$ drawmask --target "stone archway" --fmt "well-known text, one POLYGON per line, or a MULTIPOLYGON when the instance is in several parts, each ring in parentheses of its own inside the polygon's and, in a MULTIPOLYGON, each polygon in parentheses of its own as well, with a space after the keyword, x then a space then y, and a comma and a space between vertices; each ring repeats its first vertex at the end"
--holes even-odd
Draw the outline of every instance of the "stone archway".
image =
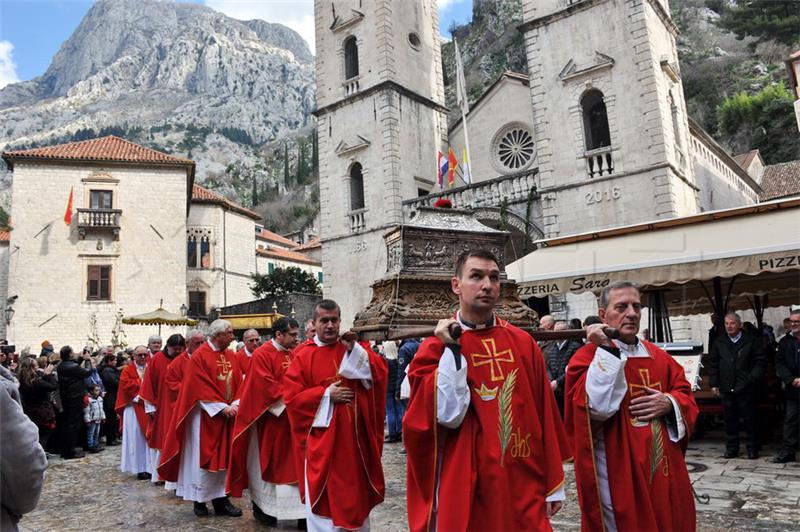
POLYGON ((543 238, 544 233, 540 227, 533 222, 529 222, 524 218, 510 210, 502 212, 500 207, 483 207, 472 210, 475 218, 485 225, 496 229, 500 229, 510 232, 511 236, 505 250, 506 264, 510 263, 526 255, 534 250, 533 242, 538 239, 543 238))

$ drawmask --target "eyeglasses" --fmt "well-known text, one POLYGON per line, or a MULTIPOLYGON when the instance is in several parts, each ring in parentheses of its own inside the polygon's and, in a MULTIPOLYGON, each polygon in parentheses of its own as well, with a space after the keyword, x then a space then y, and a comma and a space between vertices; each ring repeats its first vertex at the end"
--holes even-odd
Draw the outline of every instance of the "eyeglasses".
POLYGON ((788 322, 792 325, 796 325, 800 324, 800 320, 791 320, 788 322))

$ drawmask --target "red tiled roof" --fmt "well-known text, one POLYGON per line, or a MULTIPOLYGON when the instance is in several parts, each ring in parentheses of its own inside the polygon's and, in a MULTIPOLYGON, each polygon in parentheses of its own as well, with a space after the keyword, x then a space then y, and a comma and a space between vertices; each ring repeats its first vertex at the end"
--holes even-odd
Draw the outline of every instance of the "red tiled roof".
POLYGON ((199 203, 207 203, 220 205, 231 210, 239 213, 256 220, 261 220, 261 215, 234 202, 217 193, 194 183, 192 191, 192 202, 199 203))
POLYGON ((266 240, 274 242, 287 246, 291 248, 295 248, 299 245, 294 241, 278 234, 265 229, 261 229, 263 230, 255 236, 258 239, 266 240))
POLYGON ((284 249, 274 248, 265 249, 263 248, 258 248, 257 253, 264 257, 269 257, 287 261, 288 262, 297 262, 317 266, 321 266, 321 262, 315 260, 301 253, 284 249))
POLYGON ((764 169, 761 180, 761 186, 763 191, 760 195, 760 200, 765 201, 785 197, 800 195, 800 160, 766 166, 764 169))
POLYGON ((319 248, 321 247, 321 241, 320 237, 314 237, 309 241, 294 248, 294 251, 302 251, 319 248))
POLYGON ((0 242, 9 242, 11 237, 10 232, 6 231, 0 231, 0 242))
POLYGON ((11 167, 14 159, 29 159, 63 161, 85 161, 116 162, 136 164, 148 164, 186 166, 193 174, 194 168, 194 161, 177 157, 145 147, 112 135, 104 137, 82 141, 25 150, 12 151, 3 153, 3 157, 11 167))

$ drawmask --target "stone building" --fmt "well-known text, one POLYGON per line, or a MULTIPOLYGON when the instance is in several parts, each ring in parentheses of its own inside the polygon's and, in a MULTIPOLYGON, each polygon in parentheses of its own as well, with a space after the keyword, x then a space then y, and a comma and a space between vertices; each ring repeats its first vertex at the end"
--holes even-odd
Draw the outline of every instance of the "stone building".
POLYGON ((205 317, 212 309, 249 300, 253 297, 249 287, 251 273, 257 270, 255 249, 255 223, 261 221, 260 215, 235 203, 216 193, 195 184, 193 188, 191 204, 187 225, 187 261, 186 280, 189 315, 193 317, 205 317))
MULTIPOLYGON (((257 235, 262 216, 194 183, 194 163, 111 136, 98 139, 2 154, 14 174, 11 207, 12 232, 0 234, 0 299, 14 311, 4 336, 19 346, 37 346, 45 338, 59 345, 83 346, 94 331, 102 344, 109 341, 119 311, 129 316, 152 311, 160 305, 173 313, 183 312, 204 320, 213 309, 252 301, 251 274, 268 271, 263 254, 273 250, 257 235), (64 219, 71 190, 73 199, 71 224, 67 225, 64 219), (95 331, 89 324, 96 318, 95 331)), ((298 266, 321 277, 320 262, 293 250, 296 244, 284 238, 279 267, 298 266)), ((126 325, 125 331, 129 344, 143 343, 154 329, 126 325)), ((162 328, 162 335, 186 331, 182 329, 162 328)))
MULTIPOLYGON (((351 301, 343 314, 347 323, 350 311, 365 306, 369 285, 385 272, 385 251, 376 238, 386 226, 397 224, 398 210, 407 221, 421 205, 431 205, 439 197, 448 197, 456 207, 472 208, 481 222, 511 230, 513 237, 505 251, 507 262, 531 252, 536 238, 562 236, 759 202, 760 184, 687 116, 675 39, 678 30, 669 14, 667 0, 522 0, 522 25, 529 75, 506 72, 473 104, 467 116, 473 183, 446 190, 428 186, 425 177, 436 175, 436 151, 452 147, 460 160, 464 142, 463 122, 457 119, 442 137, 441 86, 439 43, 426 40, 417 28, 428 28, 439 19, 433 1, 382 0, 363 10, 359 1, 315 2, 318 82, 323 263, 327 274, 326 295, 351 301), (389 78, 399 92, 396 100, 379 100, 375 83, 389 78), (424 108, 435 120, 419 119, 411 130, 396 127, 403 117, 424 108), (415 104, 410 94, 430 97, 436 105, 415 104), (388 44, 394 48, 391 58, 383 52, 388 44), (349 71, 354 60, 361 70, 349 71)), ((597 309, 593 297, 586 295, 530 302, 563 318, 583 317, 597 309)))
POLYGON ((325 273, 326 295, 340 302, 345 325, 369 300, 371 283, 387 271, 383 232, 403 220, 402 200, 430 192, 434 188, 436 151, 447 137, 436 0, 373 0, 366 2, 355 0, 315 0, 317 110, 316 114, 319 139, 322 257, 325 273))
MULTIPOLYGON (((110 136, 81 142, 6 153, 2 156, 14 173, 11 207, 12 225, 8 271, 8 296, 17 298, 13 304, 15 314, 6 336, 19 346, 37 346, 45 338, 57 345, 69 344, 77 349, 87 343, 90 318, 96 316, 98 332, 103 340, 109 337, 120 309, 127 314, 138 314, 154 310, 162 299, 164 308, 177 313, 186 300, 186 255, 175 251, 184 249, 194 170, 194 163, 110 136), (65 224, 65 215, 71 191, 73 214, 71 224, 65 224)), ((127 327, 130 342, 143 342, 152 331, 142 327, 127 327)))

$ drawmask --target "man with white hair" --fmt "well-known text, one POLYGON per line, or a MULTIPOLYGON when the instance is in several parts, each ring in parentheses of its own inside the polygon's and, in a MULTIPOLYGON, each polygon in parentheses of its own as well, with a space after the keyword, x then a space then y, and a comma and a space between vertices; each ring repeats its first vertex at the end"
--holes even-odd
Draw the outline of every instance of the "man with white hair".
POLYGON ((211 323, 208 332, 208 341, 196 349, 185 367, 184 380, 185 385, 181 387, 175 411, 175 430, 168 435, 162 454, 162 460, 158 470, 160 476, 169 482, 177 482, 176 494, 194 502, 194 513, 199 517, 208 515, 206 503, 211 500, 216 516, 242 516, 242 511, 233 506, 225 495, 226 470, 228 466, 231 436, 238 407, 238 394, 243 376, 237 357, 228 347, 234 337, 231 325, 228 321, 219 319, 211 323))
POLYGON ((162 346, 162 338, 158 335, 152 335, 148 338, 147 353, 147 360, 148 362, 161 350, 162 346))
POLYGON ((760 339, 744 333, 740 316, 735 313, 728 313, 724 319, 725 334, 718 335, 711 346, 709 357, 709 378, 713 393, 722 398, 723 415, 726 432, 726 449, 723 458, 737 458, 739 453, 740 418, 748 434, 747 451, 748 459, 757 459, 759 455, 759 441, 755 416, 756 399, 758 388, 766 372, 766 359, 760 339))
POLYGON ((251 363, 251 359, 254 353, 261 343, 260 335, 256 329, 247 329, 243 335, 243 347, 237 351, 236 355, 239 360, 243 374, 247 374, 251 363))
POLYGON ((142 380, 146 373, 147 347, 140 345, 133 350, 133 363, 126 365, 120 375, 115 409, 119 417, 122 433, 121 472, 137 473, 137 479, 144 480, 148 479, 152 476, 148 471, 148 449, 145 437, 148 421, 143 402, 139 396, 142 380))

